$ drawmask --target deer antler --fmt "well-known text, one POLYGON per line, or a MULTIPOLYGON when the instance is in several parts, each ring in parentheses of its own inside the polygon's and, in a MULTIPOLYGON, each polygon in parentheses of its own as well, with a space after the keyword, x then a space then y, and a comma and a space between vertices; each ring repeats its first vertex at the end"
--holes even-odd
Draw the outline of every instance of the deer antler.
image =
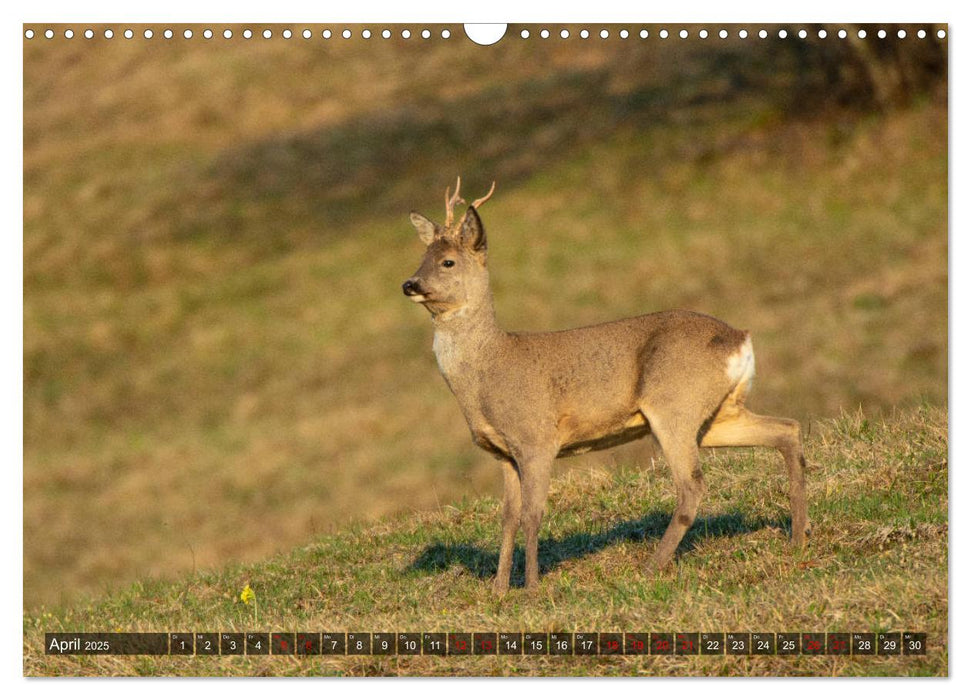
POLYGON ((454 207, 460 203, 465 204, 464 200, 460 197, 459 193, 461 181, 459 176, 457 179, 455 192, 450 197, 450 188, 446 188, 445 198, 446 206, 446 217, 444 225, 447 228, 452 225, 454 218, 454 207))
POLYGON ((495 181, 493 181, 490 189, 488 193, 484 196, 474 201, 471 206, 476 209, 477 209, 483 204, 490 199, 495 189, 495 181))

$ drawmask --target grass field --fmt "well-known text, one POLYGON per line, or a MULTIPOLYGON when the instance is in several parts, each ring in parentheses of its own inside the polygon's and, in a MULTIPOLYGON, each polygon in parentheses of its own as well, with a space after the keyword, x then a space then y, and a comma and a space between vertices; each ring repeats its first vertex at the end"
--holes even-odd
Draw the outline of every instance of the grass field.
POLYGON ((710 493, 674 564, 656 577, 642 573, 675 505, 664 464, 570 471, 554 479, 540 551, 542 579, 535 597, 524 592, 522 550, 517 551, 513 590, 499 602, 488 588, 497 563, 500 503, 494 498, 470 499, 409 517, 392 518, 317 539, 289 553, 254 565, 237 565, 168 582, 144 580, 123 591, 25 619, 25 672, 29 675, 740 675, 946 675, 948 666, 947 561, 948 552, 947 421, 943 410, 924 406, 875 421, 851 415, 817 424, 807 444, 809 499, 815 533, 807 550, 795 554, 787 543, 787 485, 780 457, 768 450, 732 450, 709 454, 703 462, 710 493), (926 631, 928 655, 905 657, 418 657, 63 657, 43 655, 43 632, 116 631, 249 632, 355 631, 432 632, 735 631, 816 632, 926 631), (256 598, 245 605, 238 596, 248 584, 256 598))
MULTIPOLYGON (((947 109, 944 89, 879 114, 828 102, 826 78, 772 42, 504 42, 485 50, 460 41, 116 41, 24 42, 24 579, 29 673, 167 671, 161 660, 54 662, 31 652, 41 624, 97 627, 98 618, 126 628, 253 624, 232 597, 251 578, 266 625, 388 626, 627 625, 900 627, 893 614, 942 638, 946 633, 944 524, 947 378, 947 109), (801 419, 815 451, 810 479, 819 540, 797 569, 784 546, 785 513, 763 476, 779 470, 761 457, 719 457, 709 466, 715 490, 678 571, 624 588, 606 579, 635 573, 644 548, 625 533, 655 535, 673 501, 669 481, 643 446, 562 462, 548 539, 543 603, 489 603, 481 576, 497 543, 494 513, 500 478, 493 459, 476 450, 432 357, 430 323, 399 291, 423 252, 406 216, 411 208, 440 218, 444 189, 460 173, 468 193, 482 193, 495 178, 498 192, 483 210, 499 321, 509 329, 546 330, 675 307, 704 311, 752 332, 759 363, 752 408, 801 419), (850 447, 821 442, 820 424, 859 411, 873 425, 905 425, 939 445, 933 499, 899 500, 917 486, 901 474, 884 504, 867 492, 891 468, 873 454, 906 458, 908 437, 887 429, 876 442, 854 432, 850 447), (443 588, 448 615, 423 608, 443 588), (897 573, 898 558, 910 556, 923 573, 897 573), (382 570, 389 588, 355 588, 382 570), (780 597, 778 607, 760 606, 755 590, 780 597), (716 487, 730 472, 745 491, 716 487), (335 560, 364 567, 338 576, 335 560), (846 590, 842 576, 866 581, 846 590)), ((938 656, 861 668, 941 673, 947 660, 938 656)), ((852 672, 854 662, 799 660, 805 672, 852 672)), ((319 672, 393 672, 351 661, 319 672)), ((233 666, 191 661, 171 668, 231 672, 233 666)), ((270 660, 275 674, 311 669, 270 660)), ((394 662, 434 672, 434 660, 394 662)), ((757 673, 778 667, 745 661, 757 673)), ((603 666, 621 672, 629 660, 603 666)))

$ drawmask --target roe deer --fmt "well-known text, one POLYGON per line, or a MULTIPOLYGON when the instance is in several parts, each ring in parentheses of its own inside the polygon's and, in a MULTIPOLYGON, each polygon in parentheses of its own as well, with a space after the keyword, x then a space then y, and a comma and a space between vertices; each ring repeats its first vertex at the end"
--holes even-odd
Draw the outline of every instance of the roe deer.
POLYGON ((669 562, 694 519, 706 486, 699 465, 699 447, 764 446, 779 449, 788 468, 792 543, 801 548, 810 532, 804 482, 805 463, 797 421, 756 415, 744 407, 755 369, 751 336, 712 317, 688 311, 667 311, 558 332, 510 333, 497 326, 487 268, 486 235, 477 210, 495 191, 473 202, 459 222, 454 222, 454 207, 461 203, 458 181, 453 195, 446 190, 446 219, 442 226, 413 211, 410 219, 427 248, 418 271, 402 285, 404 294, 430 311, 435 328, 433 348, 442 374, 459 403, 478 446, 494 454, 503 463, 504 485, 502 539, 494 591, 501 596, 509 587, 515 539, 520 524, 525 532, 527 590, 538 586, 538 536, 554 459, 621 444, 653 433, 672 471, 677 493, 677 508, 654 554, 651 566, 655 571, 669 562))

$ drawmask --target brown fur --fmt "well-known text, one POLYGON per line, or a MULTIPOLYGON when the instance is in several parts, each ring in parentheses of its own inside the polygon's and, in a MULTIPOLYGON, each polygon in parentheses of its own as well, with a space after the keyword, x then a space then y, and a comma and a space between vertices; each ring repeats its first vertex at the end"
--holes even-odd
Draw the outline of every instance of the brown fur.
POLYGON ((485 231, 475 208, 471 207, 455 226, 443 227, 414 212, 410 218, 428 247, 418 272, 403 285, 406 294, 421 302, 431 313, 435 328, 435 352, 444 378, 458 400, 476 444, 502 460, 504 477, 503 536, 494 590, 501 594, 508 589, 516 531, 522 526, 526 540, 526 586, 538 586, 538 531, 547 496, 552 462, 555 458, 610 447, 654 433, 672 470, 677 492, 677 509, 653 557, 654 569, 667 564, 694 519, 705 488, 699 463, 699 446, 765 445, 780 449, 789 468, 793 542, 802 546, 808 533, 802 453, 798 424, 792 420, 757 416, 742 406, 750 382, 729 376, 729 358, 739 352, 749 335, 711 317, 687 311, 667 311, 558 332, 509 333, 496 324, 487 268, 485 231))

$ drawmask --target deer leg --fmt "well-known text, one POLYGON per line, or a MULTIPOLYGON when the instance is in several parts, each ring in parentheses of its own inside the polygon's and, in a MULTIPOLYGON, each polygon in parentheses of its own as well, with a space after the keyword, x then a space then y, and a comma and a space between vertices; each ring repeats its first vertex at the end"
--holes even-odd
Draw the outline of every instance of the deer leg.
POLYGON ((675 512, 652 558, 651 568, 656 572, 664 567, 672 558, 678 546, 695 519, 699 505, 706 489, 699 463, 699 454, 697 445, 692 438, 685 436, 678 436, 656 431, 656 435, 671 469, 677 492, 677 504, 675 512))
POLYGON ((502 538, 497 573, 493 585, 493 592, 498 595, 506 593, 509 587, 516 535, 520 525, 521 511, 521 491, 520 474, 514 462, 503 459, 502 463, 504 482, 504 494, 502 516, 502 538))
POLYGON ((805 461, 798 422, 788 419, 757 415, 738 405, 730 405, 721 410, 701 440, 701 447, 740 447, 763 446, 776 448, 782 454, 788 469, 792 532, 791 536, 792 542, 797 547, 803 547, 812 530, 808 518, 805 488, 805 461))
POLYGON ((526 556, 525 583, 527 590, 534 590, 538 587, 539 577, 538 554, 538 536, 543 513, 547 499, 554 454, 535 456, 522 461, 520 475, 522 486, 522 525, 525 537, 525 550, 526 556))

